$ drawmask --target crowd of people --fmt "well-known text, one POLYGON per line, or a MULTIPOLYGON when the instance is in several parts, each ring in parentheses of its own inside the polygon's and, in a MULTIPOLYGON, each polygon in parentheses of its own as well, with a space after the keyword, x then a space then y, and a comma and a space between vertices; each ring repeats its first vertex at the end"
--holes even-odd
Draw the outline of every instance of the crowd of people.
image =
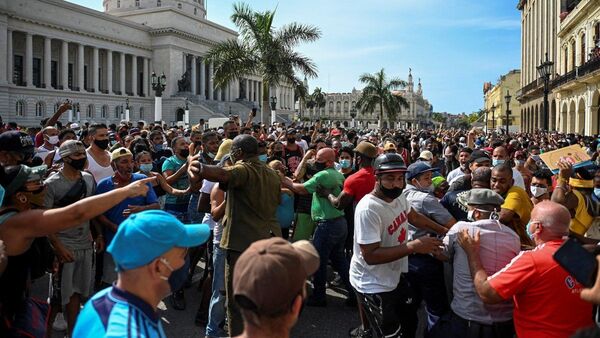
POLYGON ((338 123, 326 125, 319 121, 266 125, 254 122, 255 112, 245 121, 234 115, 219 128, 209 129, 202 119, 198 125, 171 127, 162 124, 124 121, 118 124, 59 123, 60 116, 70 107, 68 101, 37 129, 0 122, 0 337, 46 337, 56 330, 70 337, 124 336, 165 337, 157 306, 164 298, 174 310, 185 311, 208 337, 288 337, 304 306, 329 307, 326 288, 335 288, 346 296, 345 306, 355 307, 361 325, 339 336, 362 337, 415 337, 419 326, 425 327, 425 337, 600 337, 594 304, 600 304, 600 279, 588 290, 552 258, 567 238, 574 238, 594 255, 600 245, 600 137, 548 132, 505 134, 474 129, 376 130, 344 128, 338 123), (560 158, 553 172, 539 155, 571 145, 579 145, 592 159, 581 166, 560 158), (200 308, 188 309, 184 289, 191 286, 201 260, 204 264, 198 288, 202 290, 200 308), (50 274, 49 302, 31 297, 30 283, 50 274))

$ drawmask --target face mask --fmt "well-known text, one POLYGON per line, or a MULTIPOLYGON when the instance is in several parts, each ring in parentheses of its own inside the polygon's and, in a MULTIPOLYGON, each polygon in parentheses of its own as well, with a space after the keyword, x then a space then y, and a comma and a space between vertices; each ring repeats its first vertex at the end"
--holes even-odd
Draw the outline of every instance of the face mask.
POLYGON ((594 188, 594 195, 598 198, 600 199, 600 188, 594 188))
POLYGON ((296 141, 296 139, 294 138, 288 138, 287 141, 289 143, 295 143, 296 141))
POLYGON ((4 197, 5 195, 5 190, 1 184, 0 187, 0 207, 2 206, 4 197))
POLYGON ((80 171, 83 170, 87 161, 87 157, 83 157, 85 158, 74 160, 76 159, 70 159, 69 157, 70 162, 67 163, 76 170, 80 171))
POLYGON ((264 163, 268 162, 267 161, 267 156, 266 154, 262 154, 258 156, 259 161, 263 162, 264 163))
POLYGON ((214 159, 216 155, 217 154, 214 154, 210 152, 208 152, 207 155, 209 158, 214 159))
POLYGON ((315 162, 315 168, 319 171, 325 170, 327 166, 327 164, 323 162, 315 162))
POLYGON ((420 182, 418 187, 421 191, 429 193, 433 193, 434 189, 435 189, 433 185, 428 185, 430 186, 424 187, 420 186, 420 182))
POLYGON ((474 211, 476 210, 472 209, 474 210, 469 210, 467 214, 467 220, 473 222, 475 222, 476 221, 474 217, 474 211))
POLYGON ((150 173, 153 167, 152 163, 147 163, 145 164, 140 164, 140 171, 147 173, 150 173))
POLYGON ((506 161, 504 160, 499 160, 496 159, 492 160, 492 166, 494 166, 494 167, 498 165, 502 164, 506 161))
POLYGON ((163 144, 155 144, 154 147, 155 151, 162 151, 163 149, 163 144))
POLYGON ((106 150, 108 148, 109 144, 109 140, 107 139, 103 140, 94 140, 94 144, 98 147, 103 150, 106 150))
POLYGON ((180 150, 179 153, 180 156, 186 158, 189 156, 189 149, 185 148, 187 149, 180 150))
POLYGON ((531 185, 530 190, 532 194, 535 198, 538 198, 547 192, 547 188, 539 187, 535 186, 532 186, 531 185))
POLYGON ((380 184, 380 189, 384 196, 385 196, 388 198, 395 199, 399 197, 402 193, 403 189, 397 187, 389 189, 380 184))
POLYGON ((339 161, 339 163, 341 166, 341 168, 346 169, 351 167, 351 161, 347 159, 343 159, 339 161))
POLYGON ((31 204, 35 207, 39 207, 41 208, 45 207, 45 190, 42 190, 42 192, 35 193, 31 192, 23 192, 23 193, 27 198, 30 203, 31 204))
POLYGON ((525 228, 526 230, 527 235, 528 235, 531 240, 534 240, 533 233, 531 233, 530 228, 530 222, 528 222, 525 228))
POLYGON ((515 165, 519 165, 521 166, 525 164, 525 161, 523 160, 515 160, 515 165))
POLYGON ((233 132, 229 132, 228 137, 229 139, 233 139, 240 134, 238 133, 240 132, 235 131, 233 132))
POLYGON ((56 145, 59 141, 59 137, 57 136, 49 136, 48 140, 48 144, 49 143, 53 145, 56 145))
POLYGON ((168 278, 164 276, 160 276, 161 279, 168 281, 170 288, 172 293, 180 289, 184 285, 188 275, 189 259, 186 257, 184 265, 180 268, 178 270, 174 270, 165 258, 161 258, 160 260, 172 273, 168 278))

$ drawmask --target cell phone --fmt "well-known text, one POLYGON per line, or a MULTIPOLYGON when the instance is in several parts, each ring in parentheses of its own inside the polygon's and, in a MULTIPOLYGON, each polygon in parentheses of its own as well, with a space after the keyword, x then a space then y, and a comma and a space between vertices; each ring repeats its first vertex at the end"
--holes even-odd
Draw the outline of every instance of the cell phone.
POLYGON ((570 238, 564 242, 558 250, 554 253, 553 257, 555 261, 581 284, 588 288, 592 287, 595 282, 597 274, 597 261, 594 255, 586 250, 579 241, 573 238, 570 238))

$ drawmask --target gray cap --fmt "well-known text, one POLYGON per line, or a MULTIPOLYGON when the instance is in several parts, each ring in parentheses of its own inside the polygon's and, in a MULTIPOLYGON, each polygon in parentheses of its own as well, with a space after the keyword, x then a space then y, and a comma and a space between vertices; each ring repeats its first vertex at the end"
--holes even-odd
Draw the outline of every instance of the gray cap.
POLYGON ((61 144, 59 150, 58 149, 59 154, 63 159, 74 154, 81 153, 85 153, 86 149, 84 144, 80 141, 74 140, 67 140, 61 144))
POLYGON ((472 189, 469 194, 467 205, 481 205, 500 206, 504 203, 504 199, 498 194, 492 190, 488 189, 472 189))

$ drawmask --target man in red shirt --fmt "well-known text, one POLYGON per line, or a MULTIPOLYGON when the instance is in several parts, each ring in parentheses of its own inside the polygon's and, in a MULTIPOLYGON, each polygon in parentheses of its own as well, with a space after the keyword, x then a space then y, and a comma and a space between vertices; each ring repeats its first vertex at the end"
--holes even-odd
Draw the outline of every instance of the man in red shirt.
POLYGON ((518 336, 532 338, 558 338, 569 337, 579 329, 593 325, 592 316, 592 305, 582 300, 579 295, 583 287, 553 260, 553 255, 561 245, 567 235, 571 218, 569 211, 563 206, 547 200, 536 205, 531 214, 531 219, 527 230, 537 246, 534 250, 521 252, 505 267, 489 278, 483 267, 479 255, 479 232, 475 233, 473 238, 466 230, 459 234, 458 241, 467 254, 471 273, 477 293, 484 303, 493 304, 513 297, 514 302, 514 324, 518 336))

